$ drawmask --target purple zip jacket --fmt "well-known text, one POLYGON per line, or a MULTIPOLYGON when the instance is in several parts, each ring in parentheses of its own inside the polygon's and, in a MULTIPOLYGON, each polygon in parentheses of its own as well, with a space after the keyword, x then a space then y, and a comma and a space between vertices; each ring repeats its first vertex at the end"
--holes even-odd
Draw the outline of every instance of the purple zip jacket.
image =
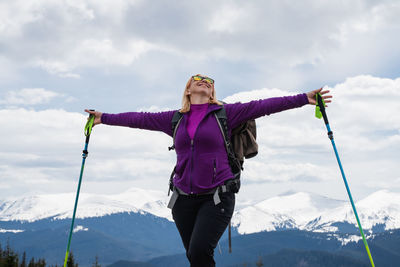
MULTIPOLYGON (((222 134, 213 111, 222 108, 218 105, 210 104, 205 116, 200 122, 192 140, 187 131, 187 123, 188 113, 184 114, 182 120, 177 129, 175 143, 175 150, 177 155, 176 172, 174 179, 174 185, 186 193, 191 194, 199 194, 207 192, 213 188, 223 184, 226 180, 234 178, 230 168, 222 134)), ((243 122, 252 119, 290 109, 300 107, 308 103, 308 99, 305 93, 293 96, 277 97, 243 103, 225 104, 229 132, 243 122)), ((172 137, 173 134, 171 121, 175 110, 162 112, 153 113, 145 112, 132 112, 116 114, 111 114, 103 113, 101 118, 102 124, 124 126, 150 130, 161 131, 172 137)))

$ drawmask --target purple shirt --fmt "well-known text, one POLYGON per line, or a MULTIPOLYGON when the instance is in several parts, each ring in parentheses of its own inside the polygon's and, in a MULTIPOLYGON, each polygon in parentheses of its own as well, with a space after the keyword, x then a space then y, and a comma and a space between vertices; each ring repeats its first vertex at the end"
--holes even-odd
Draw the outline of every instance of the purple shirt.
MULTIPOLYGON (((207 106, 207 110, 198 124, 193 139, 189 136, 188 129, 192 129, 193 126, 188 125, 189 114, 185 113, 180 124, 176 130, 175 149, 177 157, 174 180, 174 185, 189 194, 205 193, 216 187, 221 185, 227 180, 233 178, 228 159, 223 137, 213 112, 221 108, 221 106, 212 104, 207 106)), ((277 97, 252 101, 244 103, 225 104, 229 135, 232 130, 243 122, 286 110, 300 107, 308 103, 308 99, 306 94, 299 94, 293 96, 277 97)), ((116 114, 111 114, 103 113, 101 119, 103 124, 124 126, 150 130, 161 131, 172 137, 172 118, 176 110, 152 113, 148 112, 131 112, 116 114)), ((269 134, 266 132, 259 134, 269 134)))
POLYGON ((208 108, 209 103, 204 103, 206 104, 191 104, 190 106, 190 110, 188 118, 187 129, 189 135, 192 140, 193 138, 198 125, 205 115, 208 108))

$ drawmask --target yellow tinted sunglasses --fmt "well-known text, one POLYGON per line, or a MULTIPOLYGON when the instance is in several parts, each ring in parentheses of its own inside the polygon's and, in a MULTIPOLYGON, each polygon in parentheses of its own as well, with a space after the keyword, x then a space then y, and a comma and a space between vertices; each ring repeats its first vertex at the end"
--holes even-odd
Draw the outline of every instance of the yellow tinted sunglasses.
POLYGON ((208 83, 210 84, 214 84, 214 80, 210 78, 197 75, 192 76, 193 80, 196 81, 200 81, 204 80, 208 83))

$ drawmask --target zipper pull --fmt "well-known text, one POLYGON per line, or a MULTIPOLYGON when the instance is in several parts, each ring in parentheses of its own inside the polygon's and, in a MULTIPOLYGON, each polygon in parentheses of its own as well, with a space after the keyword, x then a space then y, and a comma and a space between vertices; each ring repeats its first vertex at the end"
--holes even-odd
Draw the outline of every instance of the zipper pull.
POLYGON ((214 169, 213 178, 212 183, 214 183, 216 179, 216 174, 217 176, 216 171, 216 161, 215 158, 213 164, 214 162, 214 167, 213 165, 214 169))
POLYGON ((214 176, 216 173, 216 160, 214 160, 214 176))

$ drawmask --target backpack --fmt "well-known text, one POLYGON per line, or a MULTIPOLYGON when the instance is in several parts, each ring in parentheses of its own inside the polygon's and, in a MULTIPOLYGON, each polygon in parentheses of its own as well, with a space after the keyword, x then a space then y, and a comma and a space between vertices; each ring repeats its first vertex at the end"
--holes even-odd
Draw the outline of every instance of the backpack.
MULTIPOLYGON (((224 106, 220 109, 213 112, 225 141, 225 145, 228 157, 229 164, 234 177, 233 179, 227 181, 226 185, 231 192, 237 193, 240 188, 240 176, 243 169, 244 158, 252 158, 258 154, 258 145, 256 141, 256 124, 254 119, 244 122, 232 130, 230 140, 229 138, 227 120, 226 111, 224 106)), ((173 135, 173 145, 167 149, 171 150, 175 149, 175 142, 176 132, 183 115, 180 111, 176 111, 173 116, 171 123, 173 135)), ((173 191, 173 179, 175 172, 175 166, 170 176, 168 196, 170 191, 173 191)))

